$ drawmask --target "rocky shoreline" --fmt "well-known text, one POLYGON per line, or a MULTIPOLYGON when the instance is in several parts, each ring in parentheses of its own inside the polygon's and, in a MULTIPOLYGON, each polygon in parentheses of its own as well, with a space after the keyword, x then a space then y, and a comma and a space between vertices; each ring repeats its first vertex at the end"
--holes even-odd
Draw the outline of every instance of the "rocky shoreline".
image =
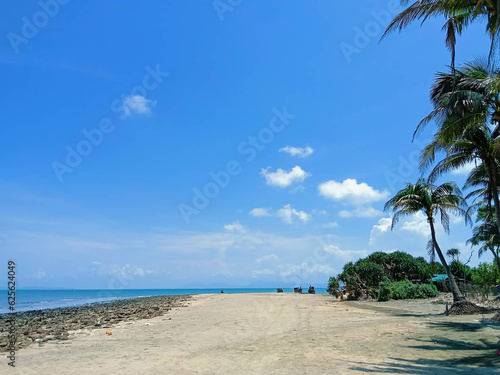
POLYGON ((12 319, 15 318, 16 334, 16 349, 23 348, 34 342, 42 343, 54 340, 69 340, 71 331, 85 329, 110 328, 115 324, 122 322, 151 318, 165 314, 174 307, 183 307, 185 301, 189 300, 190 296, 185 296, 163 296, 141 297, 102 303, 98 303, 82 306, 29 311, 0 315, 0 352, 5 352, 9 350, 9 342, 8 335, 12 319))

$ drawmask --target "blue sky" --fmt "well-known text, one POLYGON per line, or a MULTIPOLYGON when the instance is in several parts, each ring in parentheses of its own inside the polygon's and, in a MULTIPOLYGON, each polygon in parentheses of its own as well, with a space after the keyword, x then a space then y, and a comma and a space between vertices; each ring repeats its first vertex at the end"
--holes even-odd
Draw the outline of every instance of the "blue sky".
MULTIPOLYGON (((412 144, 411 137, 417 122, 430 111, 428 91, 436 71, 446 69, 450 56, 444 45, 440 19, 377 43, 397 1, 372 1, 340 4, 329 1, 306 1, 285 5, 280 1, 202 2, 165 1, 109 3, 47 0, 9 3, 0 16, 0 60, 3 70, 0 196, 1 261, 17 260, 20 287, 73 288, 154 288, 325 285, 329 276, 340 271, 344 263, 374 251, 401 250, 424 256, 428 229, 420 216, 407 220, 391 232, 388 228, 389 214, 380 212, 387 197, 419 176, 415 161, 433 126, 412 144), (192 204, 197 191, 204 195, 192 204)), ((459 40, 457 62, 463 62, 485 54, 489 43, 481 27, 474 26, 459 40)), ((471 232, 457 219, 449 236, 438 232, 442 248, 457 247, 468 253, 465 242, 471 232)), ((445 177, 463 184, 463 173, 445 177)))

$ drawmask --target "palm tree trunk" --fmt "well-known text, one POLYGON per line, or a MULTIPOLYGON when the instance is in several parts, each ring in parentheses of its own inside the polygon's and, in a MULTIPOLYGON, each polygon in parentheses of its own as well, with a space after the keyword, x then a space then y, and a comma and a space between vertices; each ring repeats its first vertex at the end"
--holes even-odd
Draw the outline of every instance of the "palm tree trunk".
POLYGON ((454 302, 465 301, 466 299, 460 291, 453 275, 440 248, 437 243, 435 233, 433 218, 429 217, 428 221, 430 225, 431 233, 432 240, 439 258, 442 264, 446 271, 449 280, 451 291, 453 295, 454 302))
POLYGON ((494 263, 496 263, 497 269, 500 275, 500 264, 497 252, 493 249, 495 248, 490 248, 490 250, 492 253, 494 257, 494 263))
POLYGON ((490 187, 490 191, 494 202, 495 209, 496 223, 499 234, 500 234, 500 202, 498 194, 497 175, 496 170, 497 172, 497 167, 496 162, 488 161, 486 165, 490 187))

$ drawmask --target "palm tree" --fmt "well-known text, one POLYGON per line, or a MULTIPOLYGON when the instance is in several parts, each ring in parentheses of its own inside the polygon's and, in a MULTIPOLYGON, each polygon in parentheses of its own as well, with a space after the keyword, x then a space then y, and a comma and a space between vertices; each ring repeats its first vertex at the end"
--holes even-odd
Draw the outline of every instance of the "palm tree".
POLYGON ((423 151, 421 161, 421 168, 424 169, 434 163, 436 152, 445 152, 445 157, 434 168, 430 175, 432 180, 451 170, 459 168, 472 162, 479 164, 473 172, 476 176, 467 180, 469 185, 477 185, 486 184, 486 188, 475 192, 493 200, 497 225, 500 232, 500 200, 498 195, 499 173, 498 158, 500 154, 500 70, 495 67, 488 66, 480 61, 476 61, 456 70, 455 74, 451 73, 439 73, 431 90, 431 99, 434 105, 434 110, 425 118, 421 121, 416 130, 414 136, 420 132, 432 119, 437 123, 438 129, 432 141, 423 151))
MULTIPOLYGON (((486 20, 486 31, 489 36, 491 41, 489 57, 488 61, 491 61, 495 51, 497 41, 497 37, 500 32, 500 0, 418 0, 412 4, 394 18, 387 28, 382 38, 383 39, 390 33, 396 30, 400 32, 411 24, 416 21, 421 21, 422 24, 430 18, 439 17, 444 17, 446 21, 442 28, 446 35, 445 43, 451 54, 452 63, 451 61, 452 71, 454 70, 457 36, 462 34, 465 28, 475 21, 481 21, 486 20)), ((409 4, 410 0, 401 0, 401 5, 406 6, 409 4)))
MULTIPOLYGON (((475 211, 484 210, 484 206, 488 206, 488 213, 491 217, 495 217, 495 211, 492 207, 492 203, 493 197, 490 188, 490 183, 487 170, 483 164, 481 163, 471 170, 463 187, 465 189, 474 189, 467 194, 466 198, 467 200, 472 199, 473 203, 469 205, 469 213, 475 211)), ((497 181, 500 181, 500 175, 497 170, 497 181)))
POLYGON ((450 248, 452 249, 447 250, 446 255, 452 258, 453 261, 459 261, 460 250, 459 252, 459 250, 455 248, 450 248))
POLYGON ((443 226, 446 232, 449 233, 449 213, 464 217, 467 223, 471 220, 466 211, 467 204, 460 191, 454 182, 447 182, 437 186, 420 177, 415 184, 407 183, 406 187, 399 192, 385 204, 384 210, 386 211, 390 209, 394 212, 391 229, 392 229, 402 217, 415 214, 422 211, 426 217, 430 227, 432 246, 432 252, 436 252, 448 276, 451 291, 453 292, 454 303, 465 301, 465 298, 459 289, 442 252, 437 242, 434 224, 435 218, 439 215, 443 226))
POLYGON ((500 272, 499 252, 500 250, 500 237, 496 223, 494 223, 495 217, 492 211, 492 207, 484 206, 479 208, 476 222, 482 222, 481 224, 474 227, 472 237, 466 242, 476 246, 481 245, 478 251, 478 255, 480 256, 489 250, 492 253, 499 272, 500 272))

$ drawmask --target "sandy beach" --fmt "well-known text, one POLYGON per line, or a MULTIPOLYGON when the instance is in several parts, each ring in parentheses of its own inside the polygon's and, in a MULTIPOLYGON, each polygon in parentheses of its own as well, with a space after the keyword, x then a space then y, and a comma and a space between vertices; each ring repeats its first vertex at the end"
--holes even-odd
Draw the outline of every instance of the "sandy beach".
POLYGON ((427 301, 353 302, 339 302, 325 295, 265 294, 219 294, 215 295, 197 295, 163 315, 152 318, 119 323, 112 327, 112 335, 106 335, 106 328, 84 329, 70 332, 69 340, 54 340, 41 344, 33 344, 17 352, 16 368, 7 368, 6 352, 1 354, 5 373, 18 374, 309 374, 333 374, 390 373, 415 374, 498 373, 499 360, 496 351, 500 327, 481 323, 482 316, 445 317, 441 314, 444 306, 427 301))

